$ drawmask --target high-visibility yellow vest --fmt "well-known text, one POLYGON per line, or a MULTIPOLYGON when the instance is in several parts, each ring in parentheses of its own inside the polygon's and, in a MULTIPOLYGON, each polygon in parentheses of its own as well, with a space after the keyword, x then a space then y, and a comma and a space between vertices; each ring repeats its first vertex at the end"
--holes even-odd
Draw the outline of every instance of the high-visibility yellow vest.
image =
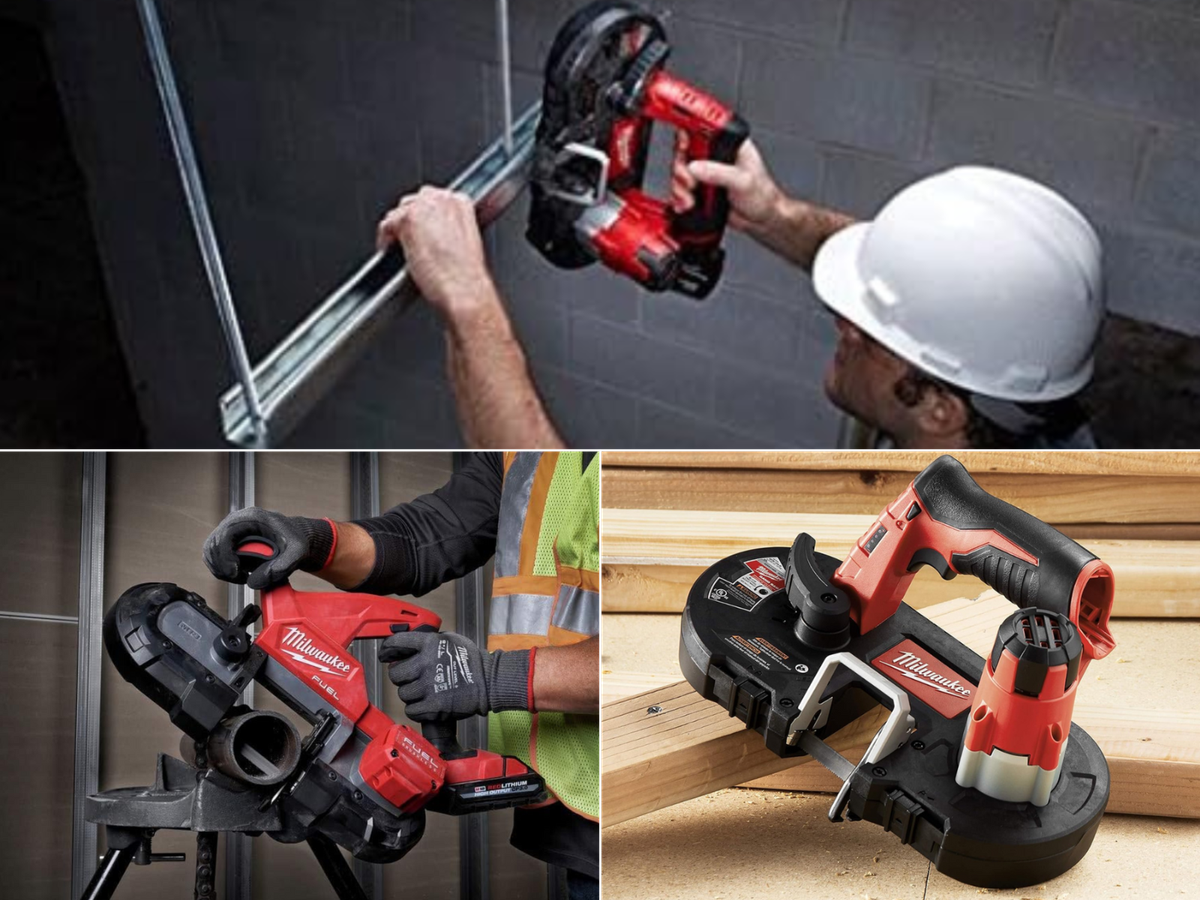
MULTIPOLYGON (((595 455, 584 472, 581 452, 506 452, 488 631, 488 649, 520 649, 575 644, 599 634, 599 456, 595 455)), ((593 821, 599 819, 599 716, 548 712, 508 711, 489 715, 489 749, 519 757, 542 776, 555 799, 593 821)))

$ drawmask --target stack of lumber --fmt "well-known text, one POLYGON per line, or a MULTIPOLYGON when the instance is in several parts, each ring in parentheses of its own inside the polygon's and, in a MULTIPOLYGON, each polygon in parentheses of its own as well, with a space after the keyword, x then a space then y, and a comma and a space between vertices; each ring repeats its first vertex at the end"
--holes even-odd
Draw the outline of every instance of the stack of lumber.
MULTIPOLYGON (((789 545, 800 530, 815 535, 820 550, 842 557, 880 511, 937 453, 632 453, 605 453, 603 474, 602 563, 604 612, 679 613, 693 581, 705 567, 734 552, 758 546, 789 545)), ((1180 453, 1012 453, 970 452, 957 455, 985 489, 1035 514, 1075 537, 1113 566, 1118 586, 1114 617, 1200 618, 1200 456, 1180 453)), ((617 671, 604 674, 602 733, 603 825, 612 825, 675 803, 738 784, 786 790, 835 791, 838 781, 814 761, 795 764, 766 752, 762 739, 673 675, 617 671)), ((1098 706, 1099 690, 1075 707, 1075 718, 1104 748, 1112 774, 1111 812, 1200 818, 1200 709, 1155 709, 1152 696, 1144 706, 1098 706)), ((989 650, 999 622, 1013 609, 1010 603, 967 576, 945 583, 927 568, 914 582, 906 600, 981 655, 989 650)), ((878 710, 847 727, 833 740, 846 756, 858 759, 886 713, 878 710)), ((1145 665, 1170 665, 1169 660, 1146 660, 1145 665)))

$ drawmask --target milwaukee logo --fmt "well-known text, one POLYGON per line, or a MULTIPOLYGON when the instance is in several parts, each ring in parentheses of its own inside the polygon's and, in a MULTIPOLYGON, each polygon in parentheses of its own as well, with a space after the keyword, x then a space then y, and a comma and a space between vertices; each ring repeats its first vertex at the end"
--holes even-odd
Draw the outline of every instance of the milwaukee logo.
POLYGON ((349 672, 353 666, 335 653, 330 653, 321 649, 301 630, 293 626, 286 632, 282 644, 283 651, 298 662, 318 669, 328 674, 344 674, 349 672))
POLYGON ((945 717, 952 718, 970 708, 975 684, 952 670, 948 665, 926 648, 906 638, 872 660, 871 664, 907 691, 912 697, 920 700, 945 717))
POLYGON ((965 686, 956 678, 951 679, 930 668, 918 655, 905 651, 896 656, 890 663, 885 664, 898 671, 905 677, 916 680, 925 680, 937 691, 948 694, 954 693, 969 697, 971 693, 971 688, 965 686))

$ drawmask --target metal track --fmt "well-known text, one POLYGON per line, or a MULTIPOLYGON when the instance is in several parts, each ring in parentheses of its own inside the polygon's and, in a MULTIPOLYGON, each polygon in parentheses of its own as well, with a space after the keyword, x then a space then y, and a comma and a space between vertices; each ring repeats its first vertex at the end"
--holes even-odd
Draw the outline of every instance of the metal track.
POLYGON ((249 426, 257 430, 265 430, 261 405, 253 384, 249 359, 211 216, 201 173, 177 86, 157 7, 154 0, 138 0, 137 7, 148 56, 167 127, 183 191, 228 352, 238 378, 248 393, 249 426))
MULTIPOLYGON (((350 453, 351 481, 351 515, 354 520, 379 516, 381 510, 379 464, 379 454, 372 451, 350 453)), ((355 642, 353 651, 364 671, 368 702, 380 707, 383 687, 383 668, 378 659, 380 639, 362 639, 355 642)), ((384 889, 382 864, 367 862, 357 858, 352 860, 352 871, 368 900, 383 900, 384 889)))
MULTIPOLYGON (((234 385, 219 399, 220 413, 226 440, 247 447, 275 445, 330 388, 375 334, 416 297, 400 251, 393 246, 375 254, 252 369, 253 388, 261 403, 265 424, 262 434, 255 430, 242 385, 234 385)), ((529 108, 513 125, 513 152, 506 152, 503 135, 452 182, 450 188, 466 193, 474 200, 480 225, 488 225, 517 198, 527 178, 541 106, 540 101, 529 108)))
MULTIPOLYGON (((250 835, 230 831, 225 837, 224 861, 225 900, 253 900, 253 843, 250 835)), ((229 508, 231 512, 255 505, 256 458, 253 452, 235 451, 228 454, 228 470, 229 508)), ((246 585, 230 583, 227 588, 227 608, 229 621, 234 621, 254 600, 253 592, 246 585)), ((254 706, 254 682, 252 678, 242 692, 242 702, 250 706, 254 706)))
POLYGON ((83 464, 79 574, 77 677, 74 746, 71 891, 74 898, 80 896, 93 875, 97 858, 98 828, 86 818, 86 798, 98 790, 100 710, 107 458, 104 452, 83 453, 83 464))

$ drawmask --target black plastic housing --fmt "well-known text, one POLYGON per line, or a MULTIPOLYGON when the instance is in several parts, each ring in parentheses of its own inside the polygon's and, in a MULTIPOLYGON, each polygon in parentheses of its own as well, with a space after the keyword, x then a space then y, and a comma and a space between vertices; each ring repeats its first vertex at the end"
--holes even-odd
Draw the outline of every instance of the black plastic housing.
MULTIPOLYGON (((969 707, 948 718, 907 689, 916 728, 906 743, 873 767, 861 767, 852 774, 845 816, 875 822, 932 861, 939 871, 968 884, 992 888, 1028 887, 1059 875, 1080 860, 1090 847, 1109 796, 1109 770, 1100 748, 1078 725, 1072 725, 1062 776, 1046 807, 999 801, 957 785, 955 778, 969 707)), ((801 757, 804 752, 787 742, 789 728, 807 689, 828 652, 805 645, 795 634, 798 612, 782 589, 753 602, 733 603, 713 600, 714 585, 731 583, 746 571, 746 561, 765 557, 788 558, 788 547, 772 547, 746 551, 722 560, 705 571, 693 586, 683 615, 679 659, 684 676, 702 696, 719 703, 764 737, 766 746, 781 757, 801 757), (759 658, 740 648, 758 638, 774 651, 759 658)), ((984 660, 904 603, 895 615, 863 636, 852 624, 850 644, 842 651, 869 663, 908 639, 961 678, 978 685, 984 660)), ((829 736, 887 698, 876 687, 845 667, 838 668, 822 697, 833 700, 828 721, 817 736, 829 736)), ((817 553, 815 563, 828 580, 839 565, 838 559, 817 553)))

